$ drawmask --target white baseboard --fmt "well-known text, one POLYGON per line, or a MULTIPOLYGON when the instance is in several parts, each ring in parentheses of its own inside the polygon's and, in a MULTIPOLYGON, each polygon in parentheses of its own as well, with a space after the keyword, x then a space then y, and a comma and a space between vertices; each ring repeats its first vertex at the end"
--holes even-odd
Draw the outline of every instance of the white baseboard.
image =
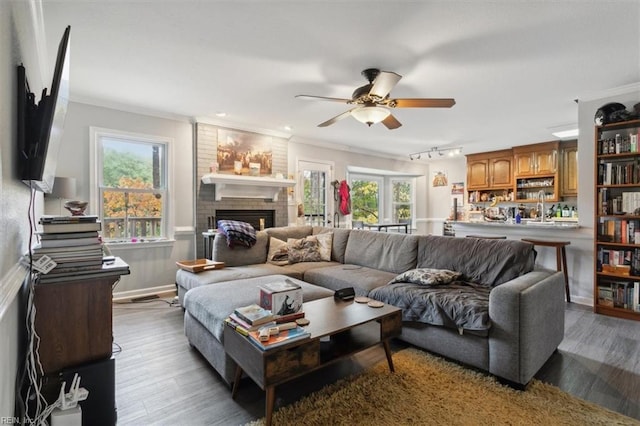
POLYGON ((149 296, 156 295, 164 293, 175 292, 176 288, 175 284, 168 285, 160 286, 120 292, 114 292, 112 299, 114 301, 129 300, 131 299, 149 296))

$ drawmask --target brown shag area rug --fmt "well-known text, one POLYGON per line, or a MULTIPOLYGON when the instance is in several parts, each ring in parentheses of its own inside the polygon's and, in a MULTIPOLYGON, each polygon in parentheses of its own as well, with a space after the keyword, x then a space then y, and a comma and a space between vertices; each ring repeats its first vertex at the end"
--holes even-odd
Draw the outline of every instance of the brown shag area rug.
MULTIPOLYGON (((332 384, 290 405, 278 409, 273 416, 273 425, 497 425, 640 425, 638 421, 574 397, 555 387, 536 380, 532 381, 526 391, 518 391, 499 383, 495 378, 482 374, 415 349, 409 348, 393 355, 395 373, 389 372, 386 360, 359 375, 332 384)), ((248 424, 255 426, 264 424, 264 418, 248 424)))

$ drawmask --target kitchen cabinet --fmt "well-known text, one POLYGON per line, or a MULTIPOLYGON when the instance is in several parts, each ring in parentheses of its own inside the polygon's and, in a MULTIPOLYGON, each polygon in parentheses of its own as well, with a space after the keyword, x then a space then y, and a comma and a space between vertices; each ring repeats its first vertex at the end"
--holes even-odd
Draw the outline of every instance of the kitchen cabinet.
POLYGON ((561 142, 561 163, 560 167, 561 183, 561 197, 576 197, 578 194, 578 160, 577 156, 578 150, 577 140, 561 142))
POLYGON ((539 201, 543 192, 545 202, 554 202, 559 200, 559 189, 558 163, 559 141, 541 143, 515 147, 513 148, 515 169, 516 202, 535 202, 539 201))
POLYGON ((545 176, 557 174, 558 168, 558 157, 559 141, 553 141, 529 145, 514 147, 513 152, 515 167, 515 177, 545 176))
POLYGON ((513 189, 513 160, 512 149, 476 154, 467 155, 467 186, 468 190, 500 189, 513 189))

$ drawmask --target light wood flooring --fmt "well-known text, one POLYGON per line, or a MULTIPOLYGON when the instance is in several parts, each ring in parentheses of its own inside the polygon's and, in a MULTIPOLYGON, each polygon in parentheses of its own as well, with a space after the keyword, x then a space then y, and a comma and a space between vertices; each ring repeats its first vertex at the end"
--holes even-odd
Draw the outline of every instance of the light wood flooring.
MULTIPOLYGON (((119 351, 116 357, 116 396, 119 425, 239 425, 264 416, 264 393, 248 379, 243 379, 236 401, 231 399, 229 389, 199 353, 189 346, 183 332, 183 310, 162 300, 140 303, 114 304, 114 351, 119 351)), ((537 378, 555 385, 573 395, 640 420, 640 323, 592 314, 590 308, 574 304, 567 304, 565 338, 558 350, 537 374, 537 378)), ((373 348, 342 362, 280 387, 276 391, 276 408, 289 403, 332 382, 385 359, 382 348, 373 348)), ((393 345, 394 351, 403 348, 404 344, 400 342, 393 345)))

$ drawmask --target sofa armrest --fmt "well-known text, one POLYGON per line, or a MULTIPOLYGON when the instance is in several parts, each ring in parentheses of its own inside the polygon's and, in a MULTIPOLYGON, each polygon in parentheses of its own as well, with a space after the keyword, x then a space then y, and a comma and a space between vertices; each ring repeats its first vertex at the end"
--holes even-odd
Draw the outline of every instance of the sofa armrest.
POLYGON ((489 314, 492 324, 489 336, 489 372, 493 374, 520 384, 527 384, 557 348, 564 336, 565 303, 564 298, 564 280, 562 272, 557 272, 545 269, 537 269, 524 275, 498 286, 491 291, 489 301, 489 314))

